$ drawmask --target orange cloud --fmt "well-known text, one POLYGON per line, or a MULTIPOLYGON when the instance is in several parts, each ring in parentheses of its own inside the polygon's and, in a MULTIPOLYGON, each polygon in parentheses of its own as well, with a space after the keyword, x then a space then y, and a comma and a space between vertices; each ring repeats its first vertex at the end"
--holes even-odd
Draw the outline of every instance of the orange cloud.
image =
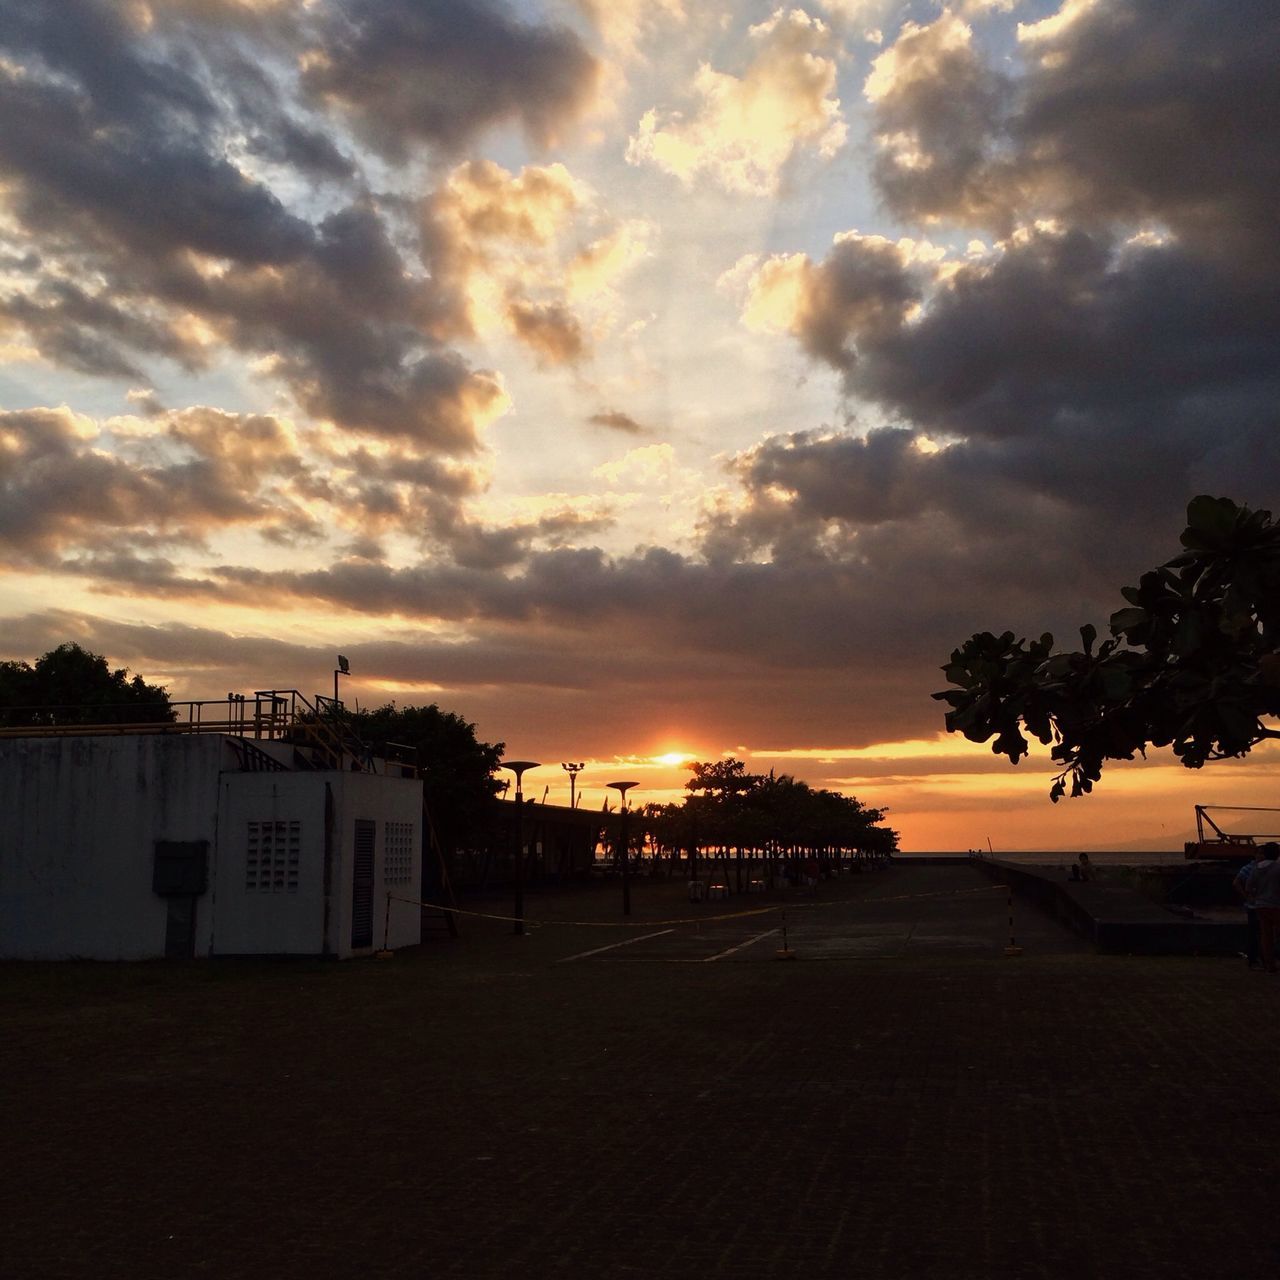
POLYGON ((778 11, 749 31, 756 53, 740 77, 701 64, 692 87, 697 110, 687 118, 679 111, 660 115, 656 108, 646 111, 628 145, 627 160, 634 165, 649 164, 680 179, 688 187, 704 174, 729 191, 762 195, 776 191, 783 168, 799 147, 807 147, 829 159, 845 143, 846 127, 835 92, 837 71, 830 28, 798 9, 778 11))

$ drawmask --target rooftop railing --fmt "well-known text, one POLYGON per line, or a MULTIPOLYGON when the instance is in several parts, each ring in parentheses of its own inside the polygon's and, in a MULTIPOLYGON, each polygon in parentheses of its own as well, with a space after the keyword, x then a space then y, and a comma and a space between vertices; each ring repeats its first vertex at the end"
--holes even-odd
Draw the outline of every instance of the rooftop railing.
POLYGON ((375 758, 370 747, 358 737, 340 701, 319 694, 310 699, 295 689, 273 689, 244 694, 229 693, 225 698, 150 703, 104 704, 0 708, 0 738, 165 734, 217 734, 249 740, 284 742, 310 752, 323 767, 371 772, 416 773, 416 749, 404 744, 388 744, 383 755, 375 758))

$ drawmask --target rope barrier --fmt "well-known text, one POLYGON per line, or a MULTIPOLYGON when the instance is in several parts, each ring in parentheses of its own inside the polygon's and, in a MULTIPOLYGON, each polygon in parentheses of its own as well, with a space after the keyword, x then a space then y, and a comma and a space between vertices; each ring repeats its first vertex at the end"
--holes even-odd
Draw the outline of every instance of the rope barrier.
MULTIPOLYGON (((523 919, 526 926, 538 928, 555 925, 565 925, 577 927, 617 928, 647 928, 657 925, 672 925, 702 923, 708 921, 751 917, 782 909, 776 905, 737 912, 675 919, 619 921, 539 920, 523 919)), ((487 919, 510 923, 516 921, 518 917, 480 912, 388 894, 388 898, 426 908, 474 918, 487 919)))
MULTIPOLYGON (((844 898, 831 901, 777 904, 735 912, 679 918, 628 921, 540 920, 523 919, 524 924, 532 929, 553 926, 636 929, 657 926, 673 926, 752 917, 790 910, 805 910, 854 904, 869 905, 945 897, 955 897, 1010 888, 1006 885, 998 884, 971 889, 941 891, 876 898, 844 898)), ((518 919, 514 916, 466 910, 456 907, 387 893, 388 904, 393 900, 420 907, 468 917, 511 923, 518 919)))

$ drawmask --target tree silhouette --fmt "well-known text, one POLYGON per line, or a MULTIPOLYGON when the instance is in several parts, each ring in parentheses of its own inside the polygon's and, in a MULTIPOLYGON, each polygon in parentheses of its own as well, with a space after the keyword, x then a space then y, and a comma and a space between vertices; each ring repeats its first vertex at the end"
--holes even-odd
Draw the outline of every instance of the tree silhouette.
POLYGON ((147 683, 124 668, 112 670, 105 659, 73 642, 66 642, 37 659, 33 666, 24 661, 0 661, 0 725, 13 728, 102 723, 159 723, 173 720, 174 716, 165 687, 147 683))
POLYGON ((1252 511, 1227 499, 1200 495, 1189 502, 1182 552, 1120 592, 1129 605, 1110 616, 1111 638, 1098 644, 1094 626, 1082 626, 1080 651, 1055 652, 1053 635, 1046 633, 1038 641, 1015 640, 1013 632, 974 634, 942 669, 954 687, 931 695, 947 703, 946 728, 978 743, 994 739, 991 749, 1017 763, 1029 748, 1024 730, 1051 748, 1052 757, 1061 767, 1050 787, 1051 800, 1089 793, 1107 760, 1131 759, 1149 746, 1169 746, 1186 767, 1199 768, 1208 760, 1245 756, 1260 741, 1280 737, 1280 731, 1262 722, 1280 714, 1280 531, 1268 510, 1252 511))
POLYGON ((688 819, 695 821, 702 844, 765 852, 769 856, 790 856, 800 853, 835 854, 851 851, 890 853, 897 847, 897 833, 880 825, 884 811, 866 807, 855 798, 826 790, 817 790, 787 775, 750 775, 742 762, 732 757, 721 761, 690 764, 691 776, 685 788, 691 793, 684 807, 688 819))
POLYGON ((502 834, 495 829, 500 816, 494 802, 499 786, 495 778, 505 745, 482 742, 476 737, 475 726, 453 712, 442 711, 437 705, 397 707, 393 702, 376 709, 348 715, 354 732, 379 755, 392 743, 410 748, 423 777, 426 798, 441 846, 449 856, 460 847, 479 847, 502 834))

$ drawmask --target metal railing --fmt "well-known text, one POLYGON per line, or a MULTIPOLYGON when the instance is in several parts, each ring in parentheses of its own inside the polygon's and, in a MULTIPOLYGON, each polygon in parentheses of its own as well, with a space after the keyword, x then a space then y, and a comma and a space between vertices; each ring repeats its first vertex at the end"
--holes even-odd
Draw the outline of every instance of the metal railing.
POLYGON ((387 757, 376 757, 351 726, 341 702, 321 694, 309 699, 297 689, 269 689, 246 694, 229 693, 225 698, 152 703, 20 707, 0 708, 0 738, 154 734, 218 734, 249 740, 281 742, 312 753, 313 763, 338 770, 356 766, 360 771, 418 775, 415 749, 404 744, 388 744, 387 757))

